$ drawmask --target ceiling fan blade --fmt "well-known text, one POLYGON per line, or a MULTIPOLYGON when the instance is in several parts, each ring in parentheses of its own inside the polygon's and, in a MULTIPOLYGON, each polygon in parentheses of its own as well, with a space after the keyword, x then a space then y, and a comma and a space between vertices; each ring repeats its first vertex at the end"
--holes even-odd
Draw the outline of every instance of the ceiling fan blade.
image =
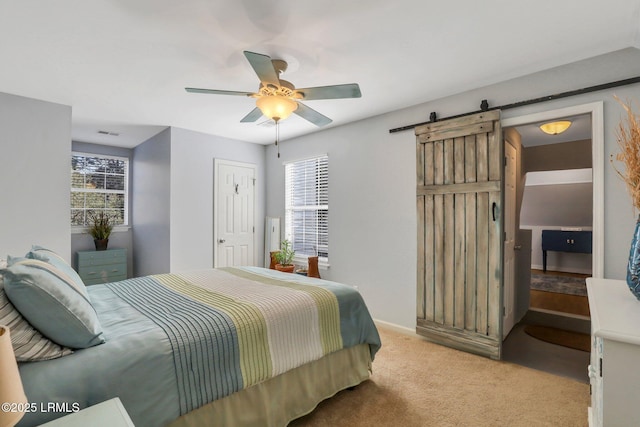
POLYGON ((260 80, 265 86, 270 84, 276 87, 281 86, 278 74, 274 67, 270 57, 269 56, 247 51, 243 51, 245 56, 258 76, 260 80))
POLYGON ((260 109, 256 107, 239 122, 254 122, 259 119, 263 115, 260 109))
POLYGON ((361 97, 361 92, 358 83, 353 83, 351 84, 333 85, 331 86, 315 87, 296 89, 296 92, 303 95, 302 99, 307 100, 332 99, 351 98, 357 98, 361 97))
POLYGON ((189 88, 185 88, 186 91, 192 93, 214 94, 223 95, 251 96, 255 94, 251 92, 230 91, 224 90, 207 89, 195 88, 191 88, 187 87, 189 88))
POLYGON ((319 127, 324 126, 332 122, 332 120, 298 101, 298 106, 294 113, 319 127))

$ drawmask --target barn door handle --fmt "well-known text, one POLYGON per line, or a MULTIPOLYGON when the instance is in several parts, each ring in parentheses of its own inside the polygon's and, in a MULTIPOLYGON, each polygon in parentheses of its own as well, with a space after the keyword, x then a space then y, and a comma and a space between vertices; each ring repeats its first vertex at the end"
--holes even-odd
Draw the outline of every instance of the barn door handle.
POLYGON ((492 216, 494 223, 496 220, 496 209, 497 205, 496 202, 493 202, 492 207, 492 216))

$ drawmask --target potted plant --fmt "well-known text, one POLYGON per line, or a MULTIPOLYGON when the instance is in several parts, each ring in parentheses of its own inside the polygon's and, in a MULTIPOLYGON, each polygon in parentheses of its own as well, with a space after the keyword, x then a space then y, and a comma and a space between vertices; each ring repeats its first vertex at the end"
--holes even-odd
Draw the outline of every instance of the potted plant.
POLYGON ((293 273, 294 270, 293 259, 295 252, 293 249, 291 242, 286 239, 282 241, 280 251, 275 255, 277 262, 275 266, 276 270, 286 272, 293 273))
POLYGON ((113 225, 110 216, 102 210, 101 212, 91 214, 90 216, 92 224, 90 226, 88 230, 89 234, 93 237, 96 250, 107 250, 108 239, 113 229, 113 225))

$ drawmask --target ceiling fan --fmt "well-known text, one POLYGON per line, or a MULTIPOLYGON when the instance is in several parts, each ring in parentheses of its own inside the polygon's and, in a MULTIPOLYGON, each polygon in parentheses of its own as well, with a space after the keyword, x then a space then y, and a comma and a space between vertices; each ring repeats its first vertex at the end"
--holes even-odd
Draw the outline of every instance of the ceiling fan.
POLYGON ((260 79, 260 85, 257 92, 245 92, 185 87, 186 92, 195 93, 246 96, 256 98, 256 107, 240 121, 243 122, 254 122, 264 115, 277 123, 294 113, 319 127, 329 124, 332 120, 299 101, 308 100, 354 98, 361 98, 361 91, 357 83, 297 89, 292 83, 279 78, 279 75, 287 69, 287 62, 283 60, 273 59, 266 55, 252 52, 244 51, 245 56, 260 79))

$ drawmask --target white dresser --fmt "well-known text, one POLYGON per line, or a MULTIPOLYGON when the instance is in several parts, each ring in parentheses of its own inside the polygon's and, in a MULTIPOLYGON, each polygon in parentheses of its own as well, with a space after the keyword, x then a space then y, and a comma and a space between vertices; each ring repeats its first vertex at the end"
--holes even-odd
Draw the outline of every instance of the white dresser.
POLYGON ((589 372, 591 388, 591 407, 589 413, 589 426, 603 426, 607 427, 624 426, 640 426, 640 303, 629 289, 625 281, 620 280, 598 279, 588 278, 587 284, 592 326, 591 330, 592 344, 589 372))

